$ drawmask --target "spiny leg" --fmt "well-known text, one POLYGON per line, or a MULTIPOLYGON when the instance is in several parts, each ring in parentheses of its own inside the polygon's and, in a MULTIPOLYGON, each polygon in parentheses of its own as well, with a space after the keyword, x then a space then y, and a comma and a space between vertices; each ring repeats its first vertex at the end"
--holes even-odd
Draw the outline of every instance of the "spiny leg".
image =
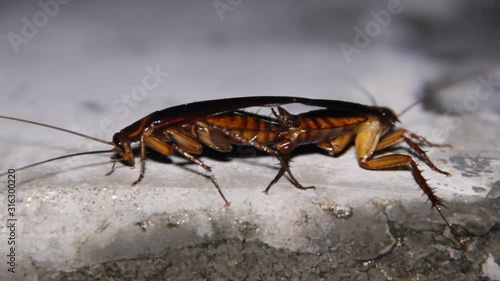
POLYGON ((173 145, 172 143, 172 148, 178 152, 191 161, 203 168, 209 175, 211 180, 217 189, 219 193, 225 202, 228 207, 230 205, 230 203, 226 198, 222 192, 216 179, 213 173, 211 168, 200 160, 195 157, 186 151, 178 145, 174 143, 173 145))
MULTIPOLYGON (((280 169, 275 177, 264 191, 267 195, 270 189, 283 175, 286 172, 290 178, 290 180, 295 187, 302 190, 315 189, 315 186, 303 186, 295 177, 291 171, 290 166, 291 157, 290 153, 282 153, 268 147, 264 146, 266 152, 276 157, 280 162, 280 169)), ((248 144, 256 146, 253 141, 248 144)), ((261 147, 263 146, 258 145, 261 147)))
POLYGON ((452 145, 448 144, 438 144, 431 142, 425 138, 414 133, 410 131, 406 130, 405 130, 408 135, 412 138, 416 139, 420 142, 426 144, 427 146, 434 147, 452 147, 452 145))
POLYGON ((404 167, 409 168, 418 184, 427 196, 432 205, 438 212, 449 228, 455 240, 456 240, 465 252, 466 246, 459 237, 455 227, 451 223, 441 207, 444 207, 441 199, 436 196, 432 188, 427 184, 427 180, 424 178, 415 161, 409 155, 395 154, 393 155, 389 155, 383 156, 369 160, 362 158, 358 158, 359 165, 363 168, 371 170, 379 170, 404 167))
POLYGON ((404 136, 415 139, 419 142, 431 147, 452 147, 448 144, 438 144, 431 142, 425 138, 405 129, 397 129, 386 135, 380 140, 378 144, 376 149, 379 150, 395 145, 404 141, 404 136))
POLYGON ((430 142, 426 139, 416 134, 411 132, 404 129, 399 129, 390 133, 382 138, 378 143, 375 150, 377 151, 389 147, 393 146, 400 143, 404 141, 413 149, 417 156, 421 159, 433 170, 439 173, 443 174, 447 176, 451 176, 451 174, 436 167, 434 163, 428 157, 425 151, 421 149, 419 145, 412 141, 412 138, 416 139, 420 142, 432 147, 448 147, 451 145, 447 145, 435 144, 430 142))
POLYGON ((298 181, 291 172, 289 164, 291 159, 290 154, 288 153, 284 154, 280 153, 277 153, 276 156, 280 162, 281 166, 280 169, 275 177, 270 183, 267 188, 263 191, 267 195, 270 189, 283 175, 286 171, 289 176, 292 183, 297 188, 303 190, 311 189, 315 189, 315 186, 309 186, 305 187, 298 182, 298 181))
POLYGON ((433 162, 429 159, 425 151, 424 151, 415 143, 410 139, 405 137, 405 141, 415 152, 431 169, 437 172, 445 175, 449 177, 451 176, 451 174, 436 167, 433 162))
POLYGON ((260 144, 256 140, 258 136, 255 136, 249 140, 242 138, 239 134, 234 134, 225 128, 221 128, 215 127, 215 128, 219 129, 222 133, 230 138, 234 141, 244 145, 248 145, 274 156, 279 160, 281 165, 280 169, 275 177, 264 191, 267 194, 271 187, 273 185, 282 177, 285 172, 288 174, 293 184, 298 188, 303 190, 310 189, 315 189, 314 186, 303 187, 293 175, 290 169, 289 163, 290 161, 290 156, 288 152, 286 156, 284 155, 286 154, 280 153, 268 146, 260 144))

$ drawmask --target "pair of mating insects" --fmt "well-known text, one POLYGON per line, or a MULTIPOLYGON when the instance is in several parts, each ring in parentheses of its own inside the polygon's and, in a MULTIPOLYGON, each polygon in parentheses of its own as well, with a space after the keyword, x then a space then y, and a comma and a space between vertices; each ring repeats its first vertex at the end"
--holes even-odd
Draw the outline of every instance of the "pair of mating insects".
POLYGON ((437 168, 418 144, 436 147, 447 146, 432 143, 414 133, 404 129, 394 129, 399 117, 390 109, 342 101, 280 96, 256 96, 205 101, 170 107, 148 115, 115 134, 110 142, 42 123, 4 116, 0 118, 34 124, 59 130, 113 146, 113 149, 84 152, 67 155, 32 164, 18 169, 24 169, 55 160, 80 155, 110 152, 118 154, 113 161, 113 165, 108 175, 112 173, 117 161, 134 167, 135 157, 132 144, 138 142, 140 150, 140 176, 131 186, 137 185, 143 178, 145 171, 146 150, 151 149, 163 155, 171 155, 177 152, 206 170, 222 198, 229 205, 214 176, 210 167, 194 156, 202 153, 203 145, 222 152, 230 152, 233 144, 251 146, 278 158, 281 168, 265 190, 266 193, 286 172, 294 185, 300 189, 310 189, 314 186, 303 187, 293 175, 290 169, 291 152, 300 145, 313 144, 330 153, 339 153, 354 141, 359 165, 363 168, 371 170, 381 170, 403 168, 409 169, 420 187, 448 226, 456 241, 465 249, 465 245, 458 236, 457 231, 444 213, 442 200, 436 196, 432 188, 428 185, 412 156, 401 154, 373 155, 378 152, 404 142, 413 150, 414 154, 436 172, 449 176, 450 174, 437 168), (296 115, 292 115, 280 106, 296 103, 323 108, 296 115), (249 107, 271 107, 275 117, 262 116, 242 110, 249 107))

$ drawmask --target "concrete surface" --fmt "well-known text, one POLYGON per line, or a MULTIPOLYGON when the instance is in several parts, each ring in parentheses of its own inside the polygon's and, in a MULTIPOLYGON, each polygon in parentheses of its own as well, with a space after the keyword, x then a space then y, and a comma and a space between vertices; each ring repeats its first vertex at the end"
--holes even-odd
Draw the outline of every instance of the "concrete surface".
MULTIPOLYGON (((426 111, 419 105, 401 117, 404 127, 437 142, 453 144, 453 148, 428 148, 430 158, 441 168, 454 174, 450 179, 433 172, 422 164, 425 176, 447 204, 446 212, 470 249, 465 253, 460 251, 438 214, 432 209, 408 171, 367 171, 358 167, 353 148, 334 158, 312 147, 298 149, 291 169, 303 185, 315 185, 317 190, 299 191, 283 178, 267 196, 261 192, 277 172, 277 161, 248 148, 236 148, 231 154, 206 153, 201 160, 211 165, 224 193, 233 204, 227 208, 202 170, 179 157, 149 159, 145 180, 135 188, 129 187, 140 171, 121 166, 111 176, 103 176, 110 168, 109 155, 74 158, 16 172, 16 274, 7 271, 7 207, 0 212, 2 238, 0 272, 3 280, 419 280, 500 280, 500 237, 500 158, 499 143, 500 98, 495 54, 477 50, 479 45, 494 45, 494 38, 483 43, 464 22, 465 35, 478 42, 459 48, 454 43, 462 40, 443 31, 465 11, 472 13, 476 10, 444 1, 444 7, 408 3, 388 27, 348 63, 339 48, 340 42, 353 42, 354 27, 370 20, 370 11, 384 9, 384 5, 364 7, 357 4, 302 4, 298 1, 269 4, 242 1, 221 18, 211 2, 181 4, 128 1, 119 4, 110 2, 69 2, 15 53, 9 40, 2 38, 2 99, 0 114, 30 119, 86 133, 109 140, 113 133, 152 111, 187 102, 225 97, 255 95, 285 95, 337 99, 369 103, 369 99, 340 74, 352 75, 373 94, 379 105, 388 106, 399 112, 423 94, 423 90, 451 72, 469 73, 488 62, 487 70, 433 94, 426 101, 439 110, 426 111), (418 24, 430 24, 429 28, 444 35, 423 45, 415 44, 418 24), (483 95, 475 95, 477 88, 485 87, 478 76, 494 81, 483 95), (150 75, 157 68, 168 74, 150 75), (140 87, 149 88, 140 96, 140 87)), ((63 154, 107 147, 45 128, 1 120, 0 149, 2 171, 63 154)), ((3 3, 2 33, 21 32, 23 16, 31 19, 40 6, 3 3)), ((3 177, 0 201, 7 202, 7 177, 3 177)), ((298 106, 289 109, 297 113, 309 109, 298 106)))

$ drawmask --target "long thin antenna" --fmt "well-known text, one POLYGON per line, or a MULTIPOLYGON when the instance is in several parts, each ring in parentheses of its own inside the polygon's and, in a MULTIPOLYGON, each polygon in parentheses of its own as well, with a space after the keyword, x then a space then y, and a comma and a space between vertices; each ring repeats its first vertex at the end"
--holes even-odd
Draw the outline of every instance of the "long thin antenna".
MULTIPOLYGON (((114 149, 106 150, 102 150, 92 151, 82 152, 71 154, 69 154, 49 159, 31 164, 23 167, 17 168, 14 170, 18 171, 22 170, 36 166, 46 163, 66 158, 83 155, 95 154, 113 152, 117 152, 116 148, 112 148, 114 149)), ((7 173, 2 173, 1 175, 0 173, 0 177, 9 174, 7 173)))
MULTIPOLYGON (((431 90, 432 93, 436 93, 455 84, 463 81, 479 74, 485 73, 488 69, 489 70, 493 69, 493 67, 484 67, 486 68, 477 69, 466 74, 453 78, 449 78, 443 82, 439 85, 434 85, 434 86, 431 90)), ((398 118, 399 117, 408 111, 412 108, 419 103, 423 102, 425 99, 429 99, 427 95, 424 95, 424 96, 413 103, 398 114, 398 118)))
POLYGON ((416 101, 415 102, 408 106, 400 112, 397 116, 400 117, 412 108, 423 101, 423 97, 422 99, 420 99, 416 101))
POLYGON ((114 146, 114 143, 97 138, 80 133, 73 131, 54 126, 37 122, 33 121, 16 118, 13 117, 3 116, 0 115, 0 118, 17 121, 32 124, 57 130, 76 135, 85 138, 95 141, 103 143, 109 145, 114 146))
POLYGON ((496 67, 494 66, 485 66, 480 68, 476 69, 464 74, 459 74, 454 76, 453 78, 450 74, 449 77, 443 77, 446 79, 441 80, 439 84, 432 85, 431 92, 436 93, 453 85, 464 81, 473 77, 493 71, 496 67))
POLYGON ((355 85, 359 89, 369 97, 374 106, 377 106, 376 100, 375 99, 371 93, 365 88, 354 78, 350 76, 345 73, 337 73, 341 76, 348 80, 355 85))

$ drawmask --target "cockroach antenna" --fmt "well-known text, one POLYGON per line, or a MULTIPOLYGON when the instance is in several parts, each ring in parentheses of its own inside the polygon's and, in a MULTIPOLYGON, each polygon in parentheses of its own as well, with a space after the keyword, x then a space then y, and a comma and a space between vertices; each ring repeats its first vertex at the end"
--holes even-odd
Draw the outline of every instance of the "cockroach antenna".
POLYGON ((369 97, 373 106, 377 106, 377 103, 373 95, 365 88, 353 77, 345 73, 338 73, 338 75, 339 75, 346 79, 353 84, 360 90, 369 97))
MULTIPOLYGON (((54 161, 62 159, 67 158, 84 155, 97 154, 103 153, 116 152, 115 148, 107 150, 101 150, 82 152, 72 154, 68 154, 53 158, 52 158, 38 162, 25 166, 17 168, 14 170, 18 171, 26 169, 43 164, 54 161)), ((0 177, 8 174, 8 172, 4 173, 0 173, 0 177)))
MULTIPOLYGON (((61 131, 89 139, 93 141, 100 142, 108 145, 115 146, 113 143, 97 138, 87 135, 66 129, 46 124, 28 120, 0 115, 0 119, 6 119, 26 123, 40 126, 45 127, 52 129, 61 131)), ((36 166, 46 163, 62 159, 67 158, 84 155, 104 153, 113 152, 117 151, 116 147, 106 150, 101 150, 82 152, 71 154, 64 155, 57 157, 38 162, 22 167, 15 169, 18 171, 22 170, 36 166)), ((0 176, 7 175, 9 173, 1 173, 0 176)))
POLYGON ((423 101, 423 98, 422 98, 420 99, 419 99, 414 102, 401 111, 397 116, 400 117, 414 107, 423 101))
POLYGON ((430 93, 434 94, 455 84, 459 83, 476 76, 485 73, 494 69, 491 65, 486 67, 483 67, 455 77, 449 77, 445 79, 440 83, 435 85, 429 86, 431 88, 429 92, 423 95, 424 96, 413 103, 407 107, 397 115, 399 117, 404 114, 418 104, 425 101, 429 100, 431 96, 428 94, 430 93))
POLYGON ((97 138, 87 135, 73 131, 66 129, 50 125, 33 121, 17 118, 5 116, 0 116, 0 118, 5 119, 12 120, 25 123, 32 124, 57 130, 76 135, 85 138, 95 141, 114 146, 114 143, 97 138))

